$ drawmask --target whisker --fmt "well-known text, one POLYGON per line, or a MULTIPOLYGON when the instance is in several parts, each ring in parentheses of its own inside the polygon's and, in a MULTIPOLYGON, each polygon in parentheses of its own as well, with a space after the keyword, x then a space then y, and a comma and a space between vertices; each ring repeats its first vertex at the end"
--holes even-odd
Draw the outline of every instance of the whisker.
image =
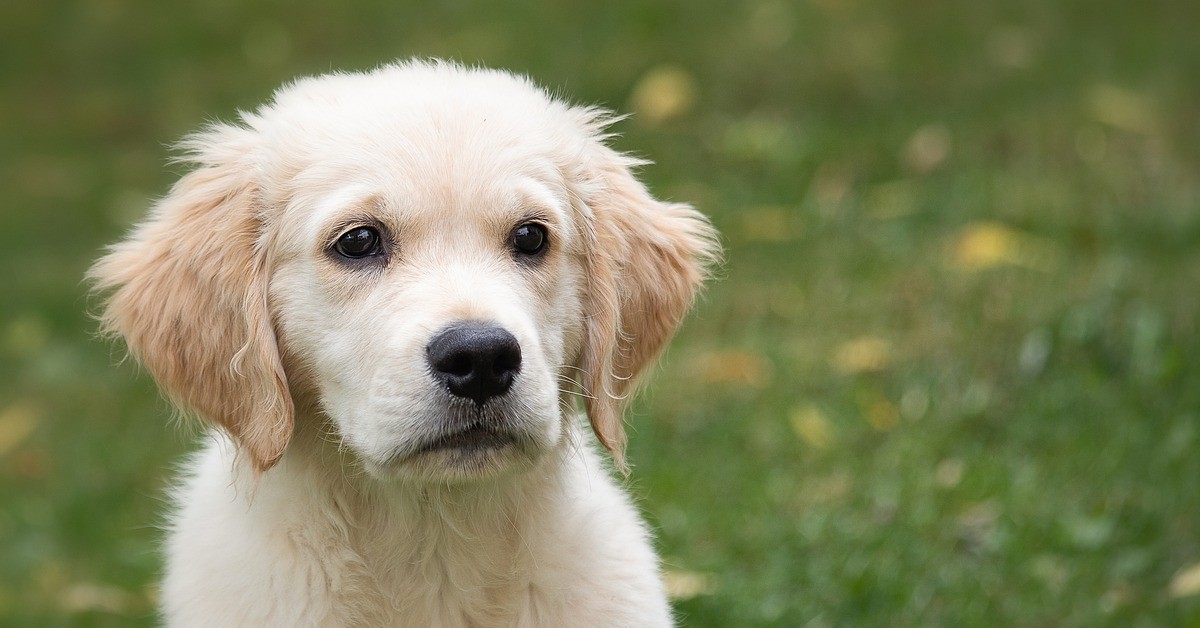
POLYGON ((595 399, 596 397, 588 393, 586 387, 581 383, 565 375, 560 374, 556 376, 560 382, 565 382, 577 388, 579 390, 574 390, 570 388, 561 388, 561 392, 583 398, 590 399, 595 399))
POLYGON ((582 389, 585 388, 582 383, 570 377, 565 375, 560 374, 555 377, 561 382, 567 382, 582 389))

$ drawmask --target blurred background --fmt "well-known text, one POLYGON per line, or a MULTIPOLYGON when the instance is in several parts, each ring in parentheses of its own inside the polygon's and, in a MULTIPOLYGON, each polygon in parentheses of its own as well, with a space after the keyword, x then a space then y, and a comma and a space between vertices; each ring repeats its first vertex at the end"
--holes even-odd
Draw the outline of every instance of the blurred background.
POLYGON ((1200 36, 1200 3, 1057 0, 887 2, 883 0, 599 2, 163 2, 46 0, 0 3, 0 624, 18 626, 151 626, 165 491, 178 456, 194 447, 195 430, 180 430, 149 378, 94 335, 83 274, 105 244, 115 241, 180 174, 169 145, 202 123, 257 106, 283 81, 333 69, 365 69, 401 56, 439 56, 526 72, 570 99, 636 114, 619 125, 618 147, 656 160, 642 175, 657 195, 700 206, 724 234, 728 260, 631 413, 631 487, 655 529, 683 626, 1200 626, 1200 36))

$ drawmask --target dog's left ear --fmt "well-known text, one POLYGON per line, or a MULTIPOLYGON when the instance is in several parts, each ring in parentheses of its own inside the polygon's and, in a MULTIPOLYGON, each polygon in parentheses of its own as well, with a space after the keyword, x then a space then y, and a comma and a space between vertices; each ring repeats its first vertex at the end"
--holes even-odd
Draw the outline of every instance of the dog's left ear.
POLYGON ((584 193, 587 291, 585 301, 586 332, 580 364, 587 384, 585 407, 598 440, 612 453, 619 468, 623 468, 625 436, 622 423, 624 401, 634 392, 638 378, 656 358, 673 335, 720 252, 716 232, 705 217, 688 205, 655 201, 630 170, 641 162, 600 145, 589 160, 588 186, 584 193))

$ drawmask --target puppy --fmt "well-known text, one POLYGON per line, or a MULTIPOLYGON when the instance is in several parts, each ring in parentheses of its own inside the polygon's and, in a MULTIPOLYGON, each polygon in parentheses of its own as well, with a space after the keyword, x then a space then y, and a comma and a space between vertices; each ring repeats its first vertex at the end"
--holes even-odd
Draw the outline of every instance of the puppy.
POLYGON ((213 427, 211 442, 187 464, 168 538, 161 601, 168 624, 175 626, 662 626, 673 622, 647 530, 588 435, 584 413, 599 444, 623 470, 622 402, 674 332, 718 252, 715 234, 703 216, 685 205, 655 201, 629 171, 639 161, 606 147, 607 112, 564 104, 519 76, 445 63, 412 61, 358 73, 299 79, 237 124, 214 124, 182 142, 193 167, 126 240, 113 246, 90 273, 104 299, 103 329, 120 337, 172 400, 213 427))

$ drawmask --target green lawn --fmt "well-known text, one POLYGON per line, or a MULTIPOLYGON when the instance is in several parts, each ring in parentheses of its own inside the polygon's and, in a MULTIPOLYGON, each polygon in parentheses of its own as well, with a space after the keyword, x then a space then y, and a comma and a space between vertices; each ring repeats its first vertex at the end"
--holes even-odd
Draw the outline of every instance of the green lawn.
POLYGON ((164 489, 178 456, 194 446, 195 430, 180 430, 148 378, 93 334, 82 275, 102 245, 118 238, 179 173, 167 145, 205 121, 254 107, 288 78, 337 68, 362 69, 403 55, 444 56, 524 71, 571 98, 638 114, 620 125, 619 146, 656 160, 643 176, 660 195, 697 204, 724 234, 728 260, 631 414, 632 487, 658 533, 684 626, 1200 626, 1200 35, 1200 3, 1095 1, 897 2, 878 0, 737 3, 691 2, 422 3, 144 2, 58 1, 0 3, 0 625, 152 625, 164 489))

